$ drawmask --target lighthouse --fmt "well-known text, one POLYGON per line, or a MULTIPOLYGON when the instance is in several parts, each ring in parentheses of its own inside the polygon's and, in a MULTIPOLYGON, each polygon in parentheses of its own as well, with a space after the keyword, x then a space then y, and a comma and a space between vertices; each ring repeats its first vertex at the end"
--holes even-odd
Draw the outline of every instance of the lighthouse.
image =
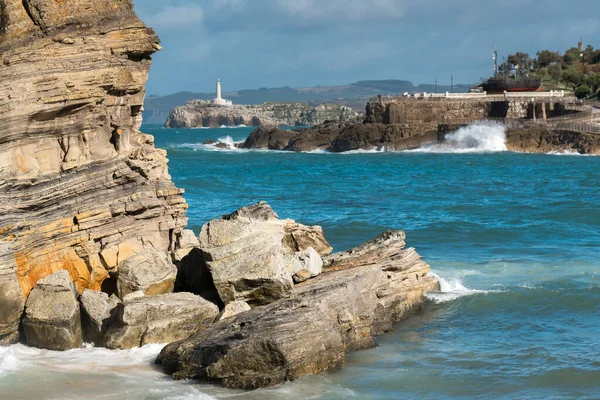
POLYGON ((215 105, 224 106, 230 106, 232 105, 232 101, 226 100, 222 98, 222 94, 221 83, 219 79, 218 79, 216 83, 216 97, 213 101, 214 106, 215 105))

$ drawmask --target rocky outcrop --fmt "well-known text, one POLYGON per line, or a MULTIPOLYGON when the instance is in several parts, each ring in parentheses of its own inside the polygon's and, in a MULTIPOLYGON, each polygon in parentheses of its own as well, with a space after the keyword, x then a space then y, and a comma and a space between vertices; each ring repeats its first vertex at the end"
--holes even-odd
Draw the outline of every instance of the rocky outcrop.
POLYGON ((599 133, 588 133, 574 129, 566 129, 543 124, 531 125, 521 128, 508 128, 506 131, 506 143, 507 149, 511 151, 535 153, 566 152, 594 155, 600 155, 600 125, 597 129, 599 133))
POLYGON ((129 258, 147 249, 168 253, 176 252, 186 222, 186 205, 181 190, 175 187, 168 173, 166 151, 155 149, 152 137, 139 132, 147 77, 151 62, 150 56, 160 47, 158 37, 137 18, 130 0, 101 1, 1 0, 0 5, 0 118, 2 122, 0 133, 0 344, 18 341, 18 326, 26 299, 38 281, 56 271, 67 270, 80 293, 87 288, 111 293, 116 290, 118 271, 129 258))
POLYGON ((218 306, 198 296, 188 293, 173 293, 164 295, 148 296, 130 296, 117 306, 112 320, 104 337, 104 345, 109 348, 116 349, 124 349, 142 346, 148 344, 161 344, 184 339, 213 322, 219 313, 218 306))
POLYGON ((307 226, 288 220, 284 226, 285 234, 283 241, 284 245, 292 252, 301 252, 312 248, 321 256, 326 256, 330 254, 333 249, 325 237, 321 226, 307 226))
POLYGON ((424 302, 424 294, 438 288, 438 280, 429 275, 429 267, 413 249, 405 249, 404 232, 387 232, 376 239, 354 250, 326 258, 327 271, 317 277, 294 287, 289 297, 243 313, 231 319, 224 320, 182 341, 171 344, 164 349, 157 360, 176 379, 196 379, 220 383, 228 387, 250 389, 274 385, 306 375, 330 372, 344 366, 345 352, 373 347, 375 335, 390 330, 393 323, 409 315, 424 302))
POLYGON ((287 126, 310 126, 320 124, 328 120, 337 121, 357 120, 358 114, 347 107, 334 105, 322 105, 315 107, 305 103, 266 103, 259 105, 242 105, 224 106, 214 105, 211 101, 199 100, 191 100, 183 106, 177 107, 171 111, 165 124, 166 128, 187 128, 233 126, 245 125, 250 126, 278 125, 287 126))
POLYGON ((438 124, 398 125, 388 125, 377 123, 370 124, 354 123, 331 123, 319 125, 309 129, 301 129, 292 132, 273 128, 259 128, 252 132, 242 147, 247 149, 255 148, 301 152, 314 151, 344 152, 354 150, 384 150, 397 151, 418 148, 423 145, 438 142, 438 124))
POLYGON ((67 350, 82 347, 82 333, 80 311, 76 288, 68 272, 63 270, 42 279, 36 284, 27 301, 25 315, 23 322, 23 331, 28 344, 32 346, 52 350, 67 350))

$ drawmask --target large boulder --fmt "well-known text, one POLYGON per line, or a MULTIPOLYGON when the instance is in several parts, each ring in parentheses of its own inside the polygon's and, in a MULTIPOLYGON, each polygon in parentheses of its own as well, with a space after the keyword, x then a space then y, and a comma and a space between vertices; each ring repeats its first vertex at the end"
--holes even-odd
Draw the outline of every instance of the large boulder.
POLYGON ((148 344, 155 344, 168 343, 185 339, 192 334, 213 323, 220 310, 216 305, 198 296, 188 293, 173 293, 164 295, 144 296, 129 295, 116 309, 104 338, 104 344, 107 348, 118 349, 125 349, 138 347, 148 344))
POLYGON ((236 215, 210 221, 202 229, 200 236, 200 247, 220 297, 225 304, 238 300, 246 301, 251 305, 267 304, 278 299, 288 297, 293 285, 291 273, 294 255, 285 248, 282 241, 285 234, 283 222, 269 217, 265 220, 264 216, 269 216, 273 210, 265 203, 256 207, 250 214, 240 209, 236 215), (261 219, 254 219, 255 215, 259 215, 261 219))
POLYGON ((23 320, 23 329, 27 344, 31 346, 52 350, 65 350, 82 347, 82 333, 79 304, 77 300, 77 290, 67 271, 62 270, 40 280, 33 289, 26 303, 25 316, 23 320))
POLYGON ((177 275, 177 269, 173 263, 169 260, 167 254, 163 251, 152 249, 148 249, 142 251, 134 256, 127 259, 119 269, 117 285, 118 296, 122 299, 129 294, 134 292, 141 291, 146 295, 153 295, 169 293, 173 292, 175 280, 177 275))
POLYGON ((101 345, 103 336, 107 328, 112 312, 121 301, 114 295, 110 297, 105 293, 93 290, 85 289, 80 297, 82 316, 83 337, 86 342, 101 345))

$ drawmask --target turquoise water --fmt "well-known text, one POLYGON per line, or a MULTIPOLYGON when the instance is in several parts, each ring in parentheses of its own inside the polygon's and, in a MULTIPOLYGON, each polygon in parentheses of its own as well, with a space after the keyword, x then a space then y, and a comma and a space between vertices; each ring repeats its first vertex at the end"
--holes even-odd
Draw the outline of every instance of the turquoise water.
POLYGON ((600 398, 600 157, 518 154, 506 152, 469 154, 453 148, 451 153, 420 153, 298 154, 257 151, 219 151, 200 145, 204 140, 231 137, 234 142, 245 138, 251 129, 188 130, 170 131, 148 127, 147 132, 155 135, 157 145, 169 149, 170 170, 178 186, 186 188, 191 226, 197 230, 207 219, 260 200, 267 200, 281 216, 320 225, 336 250, 345 250, 377 235, 385 229, 405 229, 408 239, 444 281, 446 293, 428 304, 423 313, 399 325, 393 333, 380 337, 378 349, 349 355, 347 369, 327 377, 307 378, 323 386, 325 399, 351 395, 362 398, 600 398))
POLYGON ((0 393, 2 398, 33 398, 174 399, 220 398, 251 399, 310 398, 319 399, 600 399, 600 157, 517 154, 503 151, 502 129, 491 126, 472 127, 458 133, 455 146, 427 148, 419 152, 389 153, 365 152, 346 154, 309 153, 301 154, 260 151, 220 150, 201 144, 208 139, 230 143, 244 139, 251 129, 168 130, 147 125, 143 130, 155 136, 157 146, 168 149, 170 173, 178 186, 186 189, 191 229, 198 231, 207 220, 260 200, 267 200, 282 217, 324 226, 325 234, 337 251, 348 249, 388 229, 405 229, 408 244, 416 248, 442 280, 443 293, 433 295, 421 314, 397 325, 394 332, 379 337, 376 349, 348 354, 346 369, 326 376, 309 377, 277 387, 244 393, 190 382, 174 382, 150 365, 160 346, 122 352, 90 348, 60 354, 18 346, 0 349, 0 393))

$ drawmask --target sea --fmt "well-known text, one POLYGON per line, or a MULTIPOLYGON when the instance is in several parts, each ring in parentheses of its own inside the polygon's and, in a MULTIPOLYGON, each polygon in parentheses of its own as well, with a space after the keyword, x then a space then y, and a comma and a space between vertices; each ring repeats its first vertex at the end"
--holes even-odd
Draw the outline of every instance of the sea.
POLYGON ((547 154, 519 154, 507 151, 503 126, 477 123, 454 132, 446 144, 426 146, 415 151, 395 152, 367 150, 338 154, 324 152, 296 153, 237 149, 235 144, 243 141, 253 129, 245 127, 213 129, 164 129, 158 126, 144 126, 142 131, 154 135, 157 146, 167 149, 170 174, 178 186, 186 190, 190 228, 197 232, 209 220, 264 199, 284 218, 291 218, 308 225, 320 225, 336 251, 347 250, 389 229, 406 230, 408 246, 415 247, 442 282, 442 292, 429 295, 422 312, 396 325, 394 331, 377 337, 377 348, 348 354, 345 369, 327 375, 307 377, 275 387, 248 392, 188 381, 175 382, 152 364, 163 345, 153 345, 126 351, 112 351, 91 346, 61 353, 30 348, 20 345, 0 348, 0 399, 491 399, 600 399, 600 158, 567 153, 547 154), (224 149, 202 144, 209 139, 227 145, 224 149))

